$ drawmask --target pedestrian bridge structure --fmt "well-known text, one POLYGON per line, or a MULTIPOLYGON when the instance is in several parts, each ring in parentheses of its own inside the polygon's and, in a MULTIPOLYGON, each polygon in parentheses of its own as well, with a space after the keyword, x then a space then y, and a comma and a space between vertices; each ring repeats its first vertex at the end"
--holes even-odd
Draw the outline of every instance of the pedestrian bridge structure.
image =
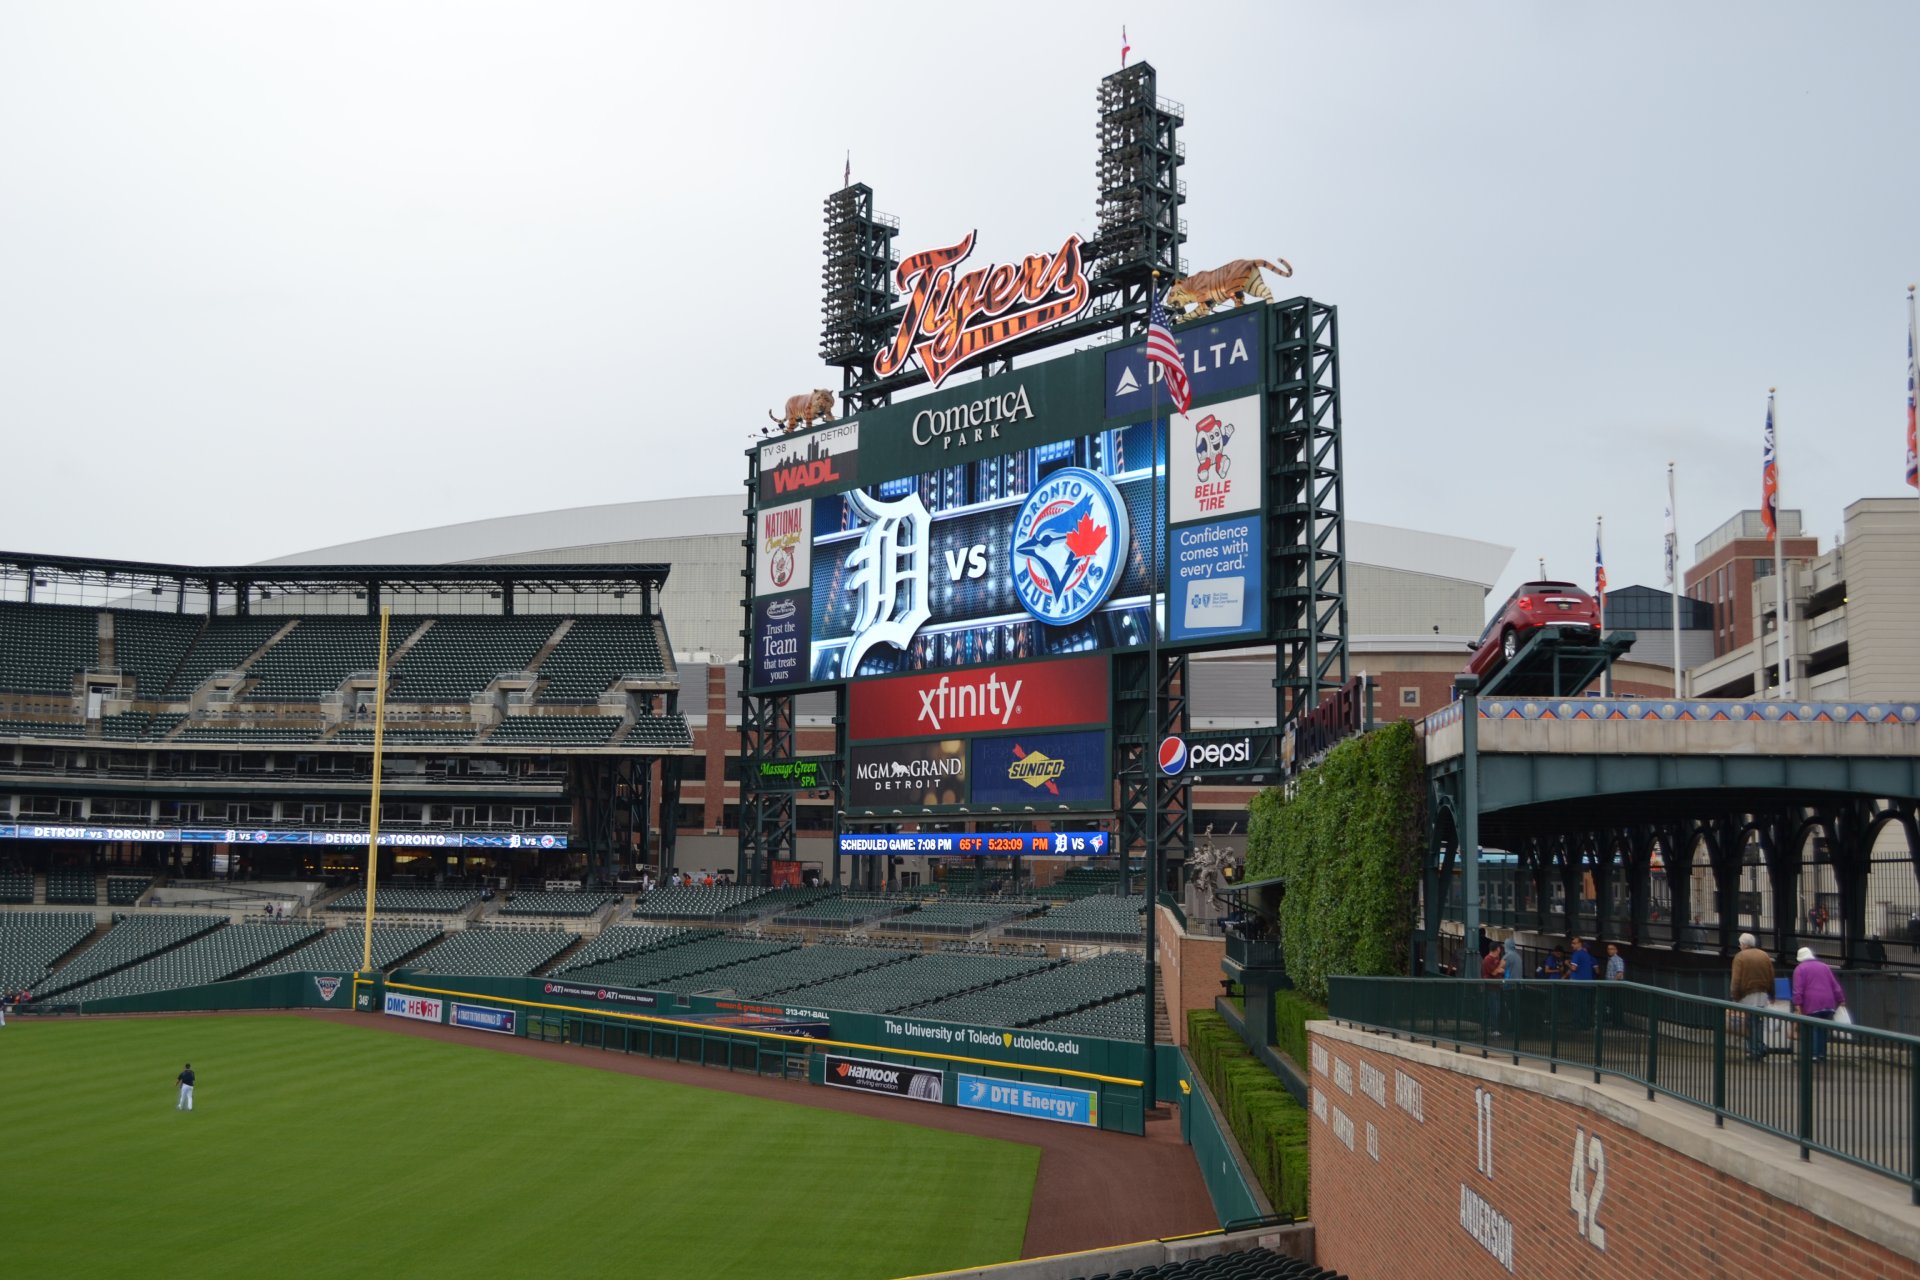
POLYGON ((1429 837, 1424 889, 1427 938, 1435 938, 1442 906, 1461 917, 1471 938, 1482 922, 1720 950, 1748 928, 1786 957, 1811 933, 1849 962, 1867 959, 1878 937, 1907 939, 1908 922, 1920 909, 1920 701, 1861 703, 1463 696, 1423 722, 1429 837), (1489 900, 1480 881, 1491 864, 1511 887, 1489 900), (1483 850, 1479 859, 1459 859, 1462 847, 1483 850))

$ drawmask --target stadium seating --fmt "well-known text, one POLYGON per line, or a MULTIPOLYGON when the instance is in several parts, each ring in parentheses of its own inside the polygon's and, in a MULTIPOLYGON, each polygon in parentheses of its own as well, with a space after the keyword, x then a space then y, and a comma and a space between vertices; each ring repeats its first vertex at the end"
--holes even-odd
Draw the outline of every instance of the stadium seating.
MULTIPOLYGON (((480 898, 481 892, 478 888, 460 888, 454 889, 394 887, 376 890, 375 915, 386 912, 414 914, 456 914, 466 909, 480 898)), ((325 906, 327 911, 364 913, 366 905, 365 888, 355 888, 325 906)))
POLYGON ((1051 900, 1073 900, 1098 894, 1115 895, 1123 894, 1129 887, 1127 873, 1116 867, 1075 866, 1067 869, 1060 882, 1034 890, 1033 897, 1051 900))
POLYGON ((92 905, 98 901, 98 890, 96 874, 92 869, 63 869, 48 872, 46 900, 49 904, 92 905))
POLYGON ((133 966, 61 992, 60 1003, 76 1003, 197 986, 233 978, 282 951, 317 937, 322 930, 314 924, 286 922, 233 925, 215 929, 199 938, 133 966))
POLYGON ((107 876, 108 900, 109 904, 115 906, 132 906, 153 882, 148 876, 111 875, 107 876))
MULTIPOLYGON (((502 673, 526 670, 561 621, 553 616, 452 616, 435 618, 426 632, 395 665, 391 702, 464 702, 502 673)), ((415 630, 423 618, 393 618, 393 630, 404 635, 415 630)))
POLYGON ((665 983, 797 949, 796 943, 748 939, 722 935, 690 941, 676 940, 668 944, 634 953, 621 959, 567 971, 571 976, 583 982, 641 988, 656 988, 665 983))
POLYGON ((100 730, 103 737, 119 741, 137 741, 146 737, 151 727, 153 718, 150 714, 142 712, 124 712, 119 714, 101 717, 100 730))
POLYGON ((116 921, 109 930, 64 968, 47 979, 44 991, 36 991, 36 998, 56 995, 116 970, 148 959, 170 948, 226 925, 227 917, 217 915, 168 913, 127 915, 116 921))
POLYGON ((544 702, 593 702, 621 676, 631 675, 654 681, 666 681, 668 675, 656 619, 631 615, 593 615, 576 618, 566 634, 538 669, 544 681, 538 696, 544 702))
POLYGON ((38 993, 43 987, 49 965, 75 947, 92 933, 96 923, 91 912, 67 911, 0 912, 0 994, 11 994, 23 991, 38 993))
POLYGON ((742 919, 755 919, 766 918, 797 910, 840 895, 841 889, 832 886, 800 887, 779 888, 755 893, 726 913, 729 918, 742 919))
POLYGON ((203 627, 203 616, 178 613, 125 610, 113 610, 114 665, 134 677, 136 695, 143 698, 158 698, 182 663, 203 627))
POLYGON ((187 719, 187 715, 180 713, 164 713, 154 715, 148 730, 149 740, 158 741, 164 739, 183 721, 187 719))
POLYGON ((9 719, 0 721, 0 737, 78 738, 86 736, 86 724, 79 719, 63 720, 26 720, 9 719))
POLYGON ((910 904, 897 899, 890 900, 831 896, 774 916, 772 922, 781 925, 826 928, 850 928, 904 912, 910 904))
POLYGON ((697 940, 718 935, 718 931, 621 925, 607 928, 555 970, 556 975, 619 959, 650 948, 697 940))
POLYGON ((714 920, 767 894, 767 890, 756 886, 734 885, 717 885, 711 888, 696 886, 668 886, 655 889, 636 904, 632 915, 641 918, 676 920, 714 920))
MULTIPOLYGON (((424 728, 401 724, 388 724, 382 736, 383 749, 405 746, 456 746, 468 744, 474 736, 472 728, 424 728)), ((340 730, 328 739, 329 743, 347 745, 372 745, 375 731, 370 727, 353 727, 340 730)))
POLYGON ((1137 1041, 1143 1037, 1146 1006, 1144 994, 1128 996, 1073 1013, 1034 1024, 1034 1029, 1065 1034, 1137 1041))
POLYGON ((692 736, 683 715, 676 713, 670 715, 649 715, 637 717, 623 744, 655 749, 667 750, 692 747, 692 736))
POLYGON ((609 903, 618 901, 617 895, 579 892, 516 891, 500 909, 500 914, 515 916, 550 916, 583 917, 592 915, 609 903))
MULTIPOLYGON (((245 975, 252 977, 304 972, 331 973, 353 972, 360 970, 363 951, 363 934, 359 927, 348 926, 335 929, 305 946, 245 975)), ((403 925, 376 923, 372 931, 372 962, 375 968, 386 969, 407 955, 439 937, 442 932, 437 925, 403 925)))
POLYGON ((1039 911, 1040 903, 1015 900, 976 902, 945 900, 926 904, 909 914, 876 926, 881 930, 966 935, 1039 911))
POLYGON ((1263 1247, 1258 1247, 1242 1252, 1213 1254, 1200 1257, 1079 1276, 1074 1280, 1347 1280, 1343 1275, 1263 1247))
POLYGON ((892 949, 822 944, 754 959, 686 977, 666 979, 651 984, 659 989, 678 992, 728 992, 743 998, 764 999, 783 993, 810 1000, 806 990, 816 984, 906 961, 915 953, 892 949))
POLYGON ((585 747, 606 745, 621 722, 620 716, 514 716, 503 719, 487 739, 489 745, 529 744, 585 747))
POLYGON ((289 620, 283 617, 250 617, 215 617, 208 620, 166 685, 165 694, 171 698, 186 698, 216 672, 239 669, 249 657, 269 641, 289 620))
POLYGON ((916 1007, 918 1016, 995 1027, 1023 1027, 1100 1004, 1145 988, 1144 958, 1131 952, 1115 952, 1085 961, 1055 967, 970 993, 916 1007))
POLYGON ((1055 961, 1034 957, 939 952, 910 955, 906 961, 808 987, 807 1002, 816 1007, 849 1011, 899 1012, 1052 967, 1055 961))
POLYGON ((175 740, 186 742, 262 742, 309 743, 317 740, 324 730, 324 725, 318 722, 303 726, 286 725, 266 726, 218 722, 214 723, 201 722, 190 724, 176 735, 175 740))
MULTIPOLYGON (((379 619, 373 616, 302 616, 292 630, 269 647, 248 670, 253 681, 245 696, 251 701, 315 701, 338 688, 350 673, 379 667, 379 619)), ((405 638, 405 632, 389 633, 389 644, 396 648, 405 638)))
POLYGON ((446 974, 514 976, 532 974, 572 944, 578 936, 570 931, 476 927, 452 933, 405 966, 408 970, 446 974))
POLYGON ((1143 914, 1146 902, 1142 896, 1118 897, 1101 895, 1079 899, 1055 906, 1045 914, 1008 927, 1003 936, 1010 938, 1022 937, 1128 941, 1140 936, 1144 929, 1143 914))
POLYGON ((34 903, 35 887, 35 879, 32 873, 23 871, 0 872, 0 904, 30 904, 34 903))
POLYGON ((99 666, 98 612, 92 608, 0 602, 0 689, 24 693, 72 694, 75 674, 99 666))

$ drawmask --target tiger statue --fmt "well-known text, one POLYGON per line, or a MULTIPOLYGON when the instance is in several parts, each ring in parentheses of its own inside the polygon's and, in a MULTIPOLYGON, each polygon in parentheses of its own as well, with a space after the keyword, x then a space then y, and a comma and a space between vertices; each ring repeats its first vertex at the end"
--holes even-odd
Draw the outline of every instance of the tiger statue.
POLYGON ((816 389, 808 393, 793 396, 786 400, 782 416, 769 413, 770 420, 782 425, 783 431, 789 433, 804 425, 812 425, 812 419, 828 420, 833 416, 834 402, 834 393, 826 389, 816 389))
POLYGON ((1277 263, 1256 259, 1238 259, 1218 268, 1193 274, 1180 280, 1169 289, 1164 300, 1169 309, 1179 308, 1175 318, 1194 318, 1207 315, 1217 306, 1231 299, 1236 305, 1244 303, 1248 295, 1271 302, 1273 295, 1259 269, 1264 267, 1282 277, 1292 277, 1292 267, 1282 258, 1277 263))

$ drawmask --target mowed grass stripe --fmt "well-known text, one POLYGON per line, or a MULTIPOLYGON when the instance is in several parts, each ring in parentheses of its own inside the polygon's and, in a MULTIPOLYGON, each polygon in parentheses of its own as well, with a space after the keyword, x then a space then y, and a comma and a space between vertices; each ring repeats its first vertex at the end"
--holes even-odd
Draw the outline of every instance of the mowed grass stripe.
POLYGON ((0 1032, 0 1089, 14 1103, 5 1127, 6 1269, 12 1275, 363 1275, 381 1268, 394 1276, 503 1274, 890 1277, 1017 1258, 1039 1159, 1036 1148, 405 1036, 373 1027, 295 1018, 190 1018, 87 1022, 18 1020, 0 1032), (199 1078, 194 1114, 176 1113, 174 1077, 190 1059, 199 1078))

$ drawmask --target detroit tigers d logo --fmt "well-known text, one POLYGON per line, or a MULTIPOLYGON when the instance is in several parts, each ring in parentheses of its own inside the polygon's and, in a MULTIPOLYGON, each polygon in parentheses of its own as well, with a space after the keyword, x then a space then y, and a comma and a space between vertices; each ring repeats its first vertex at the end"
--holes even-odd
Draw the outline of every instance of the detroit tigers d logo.
POLYGON ((1117 583, 1130 542, 1126 509, 1115 487, 1102 476, 1081 468, 1066 468, 1053 473, 1029 495, 1016 518, 1010 542, 1010 572, 1016 595, 1033 618, 1050 625, 1069 625, 1086 617, 1105 601, 1117 583))

